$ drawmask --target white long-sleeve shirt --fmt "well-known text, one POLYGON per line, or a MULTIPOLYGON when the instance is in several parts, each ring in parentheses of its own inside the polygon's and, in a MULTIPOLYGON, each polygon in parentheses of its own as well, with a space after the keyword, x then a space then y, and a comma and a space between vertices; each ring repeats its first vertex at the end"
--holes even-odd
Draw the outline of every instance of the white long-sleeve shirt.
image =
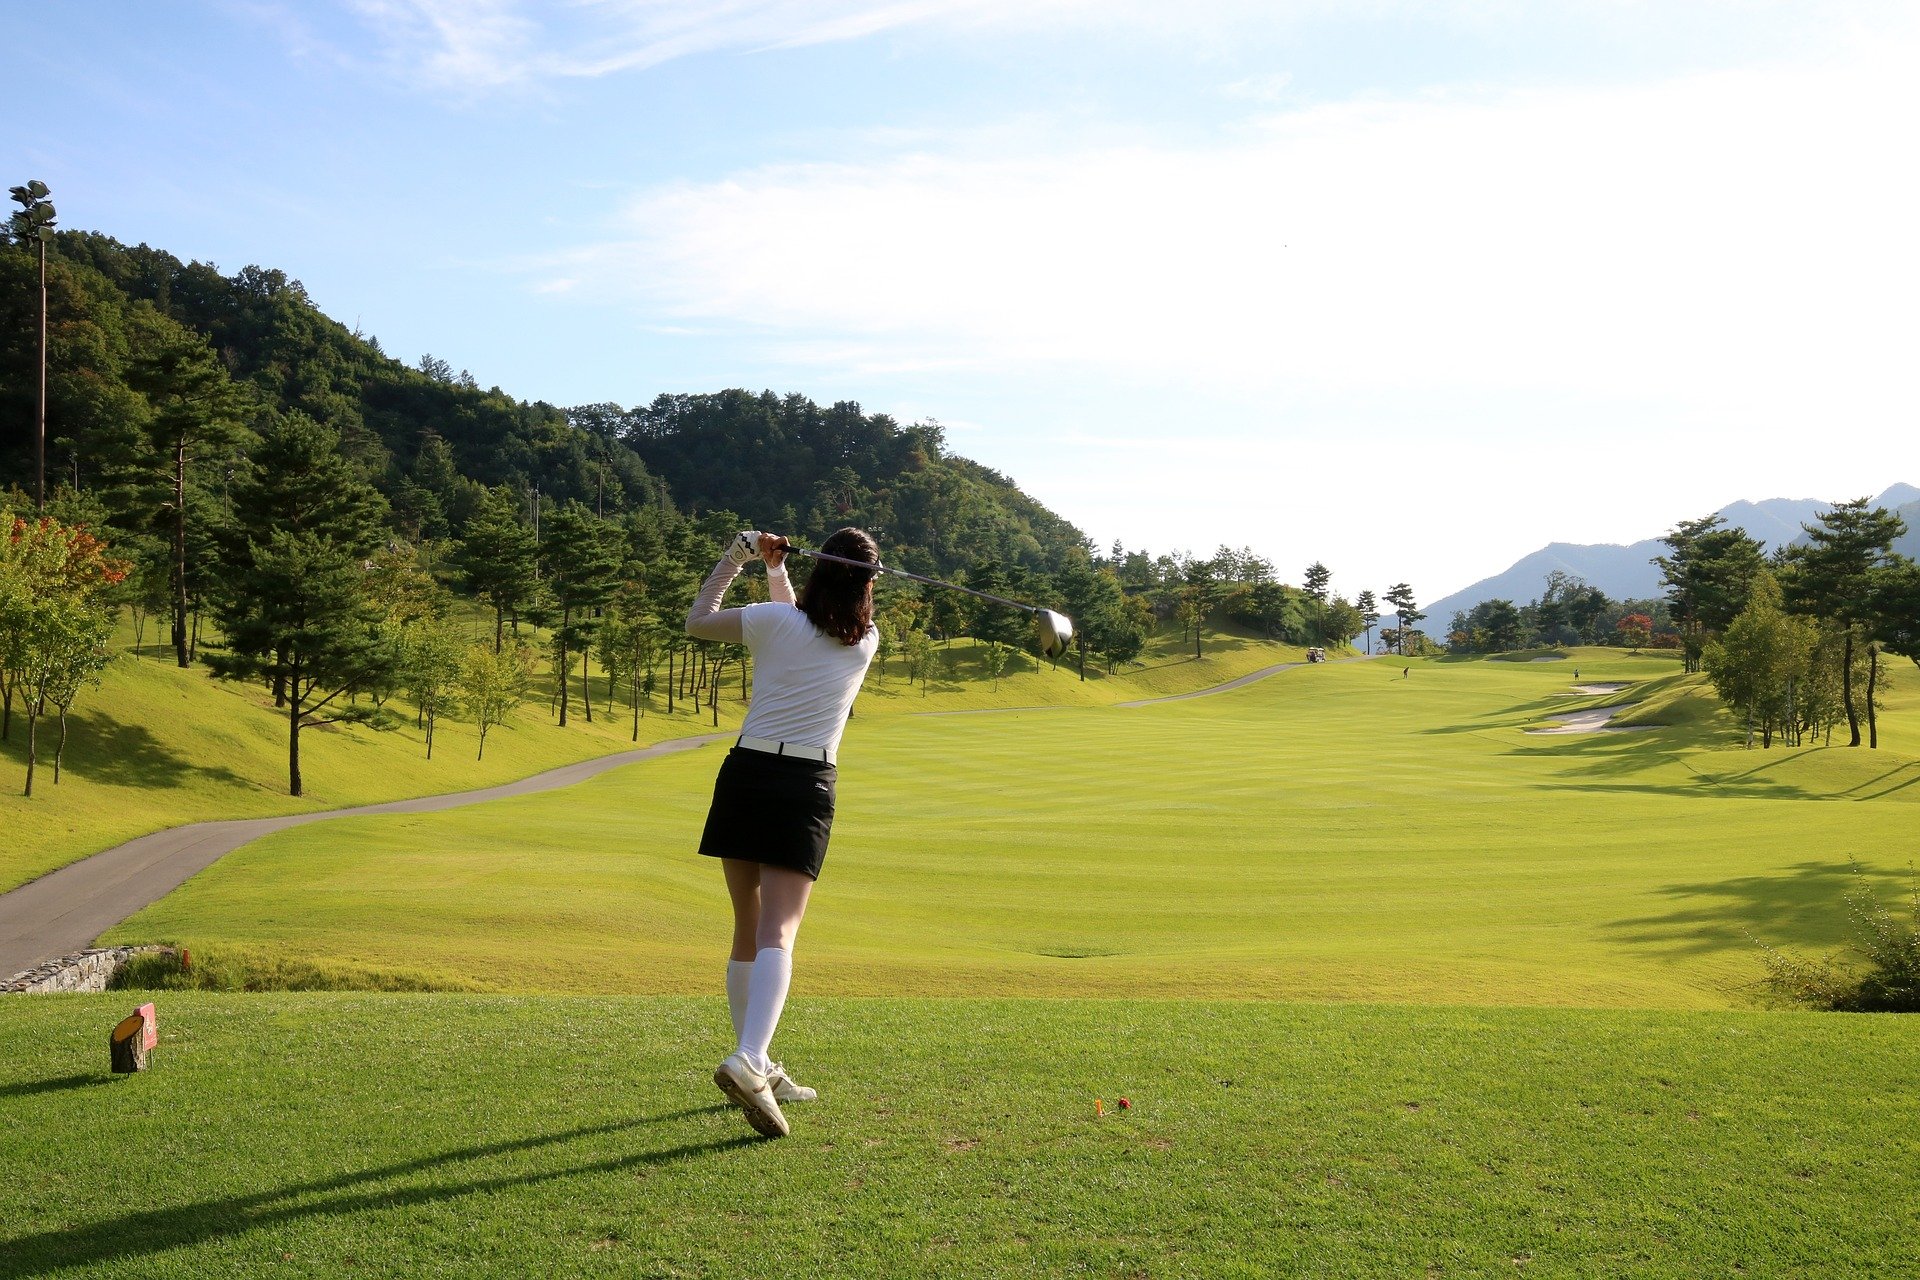
POLYGON ((784 566, 768 571, 770 601, 722 610, 719 603, 741 568, 724 555, 705 581, 686 618, 686 632, 698 639, 746 644, 753 655, 753 696, 741 734, 836 751, 855 697, 877 648, 877 633, 872 628, 857 644, 847 645, 819 630, 794 604, 795 597, 784 566))

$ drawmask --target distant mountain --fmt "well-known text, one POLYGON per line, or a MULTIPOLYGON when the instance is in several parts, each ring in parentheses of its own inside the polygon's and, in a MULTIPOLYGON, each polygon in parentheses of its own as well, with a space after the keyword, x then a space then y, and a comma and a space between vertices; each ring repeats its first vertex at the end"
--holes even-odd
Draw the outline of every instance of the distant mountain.
MULTIPOLYGON (((1556 569, 1579 577, 1616 600, 1653 598, 1661 594, 1658 568, 1650 561, 1668 550, 1658 535, 1629 545, 1553 543, 1520 559, 1506 570, 1426 606, 1428 633, 1441 634, 1456 611, 1465 611, 1486 600, 1505 598, 1521 604, 1538 598, 1547 576, 1556 569)), ((1777 498, 1754 502, 1740 499, 1717 512, 1727 524, 1740 528, 1770 549, 1804 540, 1804 527, 1833 505, 1830 500, 1777 498)), ((1908 533, 1894 545, 1904 554, 1920 560, 1920 488, 1904 483, 1894 485, 1874 500, 1874 504, 1894 510, 1907 523, 1908 533)))

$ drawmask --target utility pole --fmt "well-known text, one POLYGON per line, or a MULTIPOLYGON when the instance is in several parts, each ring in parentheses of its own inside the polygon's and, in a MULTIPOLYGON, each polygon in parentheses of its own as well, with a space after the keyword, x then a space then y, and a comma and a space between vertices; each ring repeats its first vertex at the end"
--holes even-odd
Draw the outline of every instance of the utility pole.
POLYGON ((44 511, 45 493, 46 390, 48 355, 47 348, 48 312, 46 282, 46 254, 55 224, 55 207, 47 200, 51 192, 44 182, 31 179, 27 184, 10 188, 11 198, 22 207, 9 218, 8 233, 17 243, 35 242, 38 249, 39 322, 38 341, 38 380, 35 467, 35 498, 37 511, 44 511))

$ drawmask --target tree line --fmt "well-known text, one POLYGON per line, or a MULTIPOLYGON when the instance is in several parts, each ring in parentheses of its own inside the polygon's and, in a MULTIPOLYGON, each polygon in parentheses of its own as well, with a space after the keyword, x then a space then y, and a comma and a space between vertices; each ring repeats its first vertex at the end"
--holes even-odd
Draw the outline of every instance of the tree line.
POLYGON ((1523 607, 1499 598, 1453 615, 1448 648, 1462 653, 1492 653, 1545 645, 1617 643, 1679 650, 1688 673, 1704 672, 1721 700, 1745 721, 1748 746, 1826 740, 1844 722, 1850 746, 1876 747, 1883 655, 1905 656, 1920 664, 1920 566, 1892 548, 1907 529, 1900 517, 1862 498, 1840 503, 1803 528, 1805 538, 1768 553, 1761 543, 1715 514, 1680 523, 1662 537, 1668 553, 1654 558, 1667 594, 1659 600, 1614 601, 1573 575, 1553 572, 1539 598, 1523 607))
POLYGON ((1900 517, 1861 498, 1839 504, 1804 527, 1805 538, 1766 555, 1757 541, 1713 515, 1682 523, 1664 537, 1670 554, 1658 558, 1689 671, 1704 670, 1722 700, 1745 721, 1748 745, 1829 740, 1844 721, 1850 746, 1865 745, 1876 748, 1883 655, 1906 656, 1920 666, 1920 565, 1893 550, 1893 543, 1907 531, 1900 517))

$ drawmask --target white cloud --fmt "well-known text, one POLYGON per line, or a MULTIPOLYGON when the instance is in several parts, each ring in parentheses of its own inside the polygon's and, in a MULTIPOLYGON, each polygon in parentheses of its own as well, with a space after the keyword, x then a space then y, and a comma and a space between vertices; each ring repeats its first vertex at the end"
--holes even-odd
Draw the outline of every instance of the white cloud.
POLYGON ((802 365, 860 370, 1076 368, 1264 393, 1599 397, 1767 419, 1845 408, 1856 412, 1916 407, 1905 369, 1920 334, 1910 299, 1920 292, 1920 178, 1902 162, 1920 103, 1907 45, 1811 67, 1699 75, 1653 86, 1357 102, 1274 115, 1238 139, 1199 149, 1124 146, 1053 155, 1040 137, 1025 154, 985 158, 964 144, 859 163, 782 165, 648 190, 626 212, 631 236, 569 253, 568 273, 626 293, 648 311, 761 336, 802 365))

